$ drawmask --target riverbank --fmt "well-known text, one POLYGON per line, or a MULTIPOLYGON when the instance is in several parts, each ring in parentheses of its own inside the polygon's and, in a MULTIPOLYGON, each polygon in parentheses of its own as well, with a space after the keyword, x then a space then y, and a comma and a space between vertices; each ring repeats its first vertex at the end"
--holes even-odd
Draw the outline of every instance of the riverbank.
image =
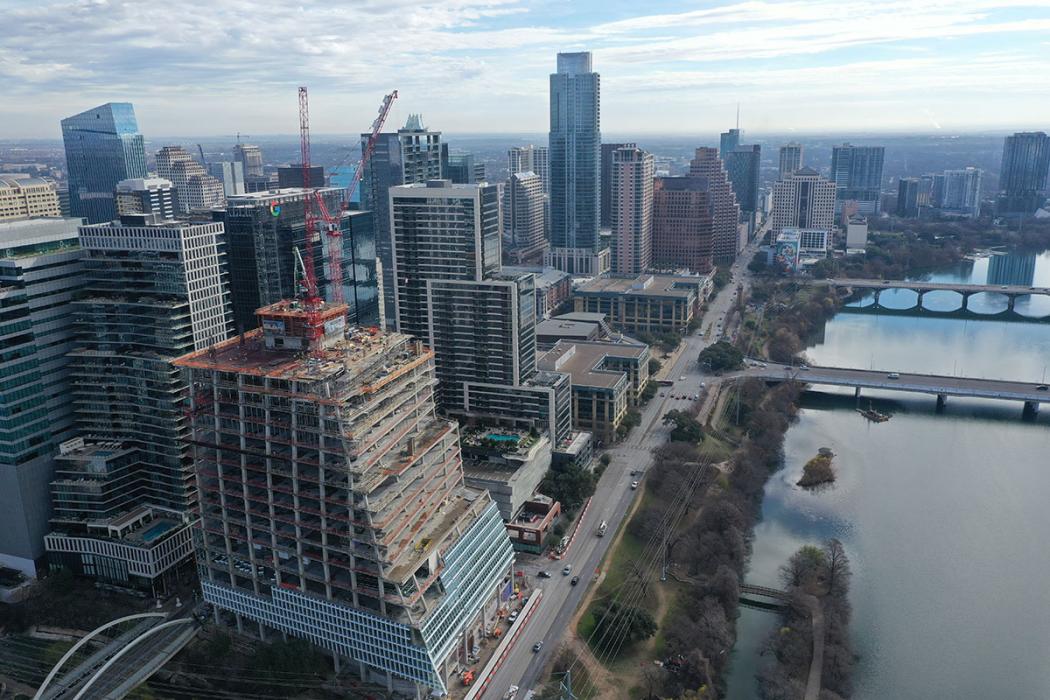
MULTIPOLYGON (((1050 564, 1038 546, 1050 534, 1050 518, 1046 518, 1044 455, 1050 453, 1050 413, 1025 423, 1017 406, 987 400, 958 400, 939 410, 926 397, 870 392, 880 410, 891 410, 894 420, 875 424, 856 413, 851 391, 827 389, 803 397, 799 418, 787 432, 783 465, 766 485, 761 518, 755 530, 747 577, 749 583, 779 588, 778 568, 801 546, 838 538, 848 551, 856 572, 849 596, 853 608, 849 633, 858 658, 852 674, 855 700, 879 700, 890 697, 1046 697, 1048 685, 1039 654, 1050 641, 1050 592, 1025 585, 1050 575, 1050 564), (797 486, 803 464, 823 445, 836 452, 837 480, 830 488, 811 491, 797 486)), ((1045 324, 873 315, 840 314, 824 324, 805 351, 814 364, 1040 381, 1050 352, 1050 329, 1045 324)), ((767 640, 784 623, 770 612, 744 609, 738 621, 728 699, 753 700, 758 690, 755 678, 769 657, 767 640)), ((1038 287, 1050 284, 1050 254, 1026 254, 1004 262, 1000 269, 1023 270, 1038 287)), ((984 284, 993 273, 992 261, 985 259, 933 274, 938 281, 984 284)))

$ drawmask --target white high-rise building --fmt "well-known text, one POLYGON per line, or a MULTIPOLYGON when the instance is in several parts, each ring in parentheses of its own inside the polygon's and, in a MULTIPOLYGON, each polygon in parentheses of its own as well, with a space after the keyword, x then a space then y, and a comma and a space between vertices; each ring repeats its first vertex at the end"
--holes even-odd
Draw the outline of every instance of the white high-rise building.
POLYGON ((509 170, 511 174, 519 172, 532 172, 539 176, 541 181, 544 195, 549 195, 549 152, 547 147, 542 146, 528 145, 529 146, 515 147, 511 148, 508 153, 509 161, 509 170))
POLYGON ((516 264, 531 263, 542 263, 546 244, 545 231, 546 225, 545 204, 546 200, 543 190, 543 184, 538 174, 530 171, 512 173, 504 190, 503 214, 504 218, 504 256, 516 264))
POLYGON ((224 207, 225 203, 223 184, 220 180, 207 174, 203 166, 195 160, 180 146, 165 146, 156 155, 158 176, 171 181, 175 185, 176 195, 176 212, 181 213, 224 207))
POLYGON ((653 193, 654 160, 652 155, 636 147, 624 147, 613 152, 611 176, 612 194, 610 213, 612 226, 611 267, 614 274, 635 275, 651 268, 652 256, 653 193))
POLYGON ((835 227, 835 212, 836 188, 835 183, 822 177, 813 169, 804 167, 774 184, 771 231, 771 239, 775 240, 784 228, 815 229, 830 231, 835 227))

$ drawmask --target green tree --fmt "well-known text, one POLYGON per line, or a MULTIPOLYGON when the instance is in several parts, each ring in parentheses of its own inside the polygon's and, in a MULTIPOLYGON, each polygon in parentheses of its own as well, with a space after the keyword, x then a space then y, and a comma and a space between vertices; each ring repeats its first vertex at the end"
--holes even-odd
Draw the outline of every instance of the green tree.
POLYGON ((575 464, 569 464, 551 468, 540 485, 539 490, 562 504, 563 510, 573 510, 579 507, 589 496, 593 494, 595 482, 594 475, 589 471, 575 464))
POLYGON ((702 426, 695 418, 685 411, 677 410, 671 410, 664 415, 662 421, 666 425, 674 426, 670 434, 671 442, 684 442, 696 444, 702 441, 704 437, 702 426))
POLYGON ((698 361, 701 366, 715 372, 739 369, 743 364, 743 353, 732 344, 727 341, 720 341, 707 347, 699 354, 698 361))
POLYGON ((626 606, 616 601, 607 601, 597 605, 593 614, 598 621, 591 638, 591 644, 598 653, 617 655, 636 642, 647 639, 657 632, 657 625, 650 612, 635 606, 626 606))

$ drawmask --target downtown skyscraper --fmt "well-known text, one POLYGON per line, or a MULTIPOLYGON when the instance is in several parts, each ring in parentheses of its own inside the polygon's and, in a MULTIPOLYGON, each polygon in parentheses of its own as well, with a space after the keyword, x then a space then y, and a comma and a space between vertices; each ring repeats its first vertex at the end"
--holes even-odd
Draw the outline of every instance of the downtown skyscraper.
POLYGON ((549 262, 554 267, 575 274, 596 274, 603 271, 602 252, 600 248, 600 176, 601 154, 600 113, 600 77, 592 68, 592 58, 589 52, 559 53, 557 57, 557 72, 550 75, 550 127, 549 136, 550 178, 550 241, 549 262))
POLYGON ((780 147, 779 152, 779 157, 778 178, 782 179, 800 169, 803 165, 803 154, 804 150, 801 144, 793 142, 780 147))
MULTIPOLYGON (((382 312, 387 328, 396 328, 395 289, 393 270, 389 191, 392 187, 443 178, 443 146, 440 133, 425 128, 420 114, 411 114, 407 120, 405 126, 396 133, 380 133, 371 157, 365 167, 360 185, 361 207, 373 213, 375 243, 381 268, 383 308, 382 312)), ((362 149, 372 134, 361 134, 362 149)))
POLYGON ((654 159, 652 155, 636 147, 629 146, 618 149, 612 153, 610 218, 612 230, 611 247, 611 268, 614 273, 622 275, 636 275, 648 270, 652 262, 653 196, 654 159))
POLYGON ((706 179, 706 190, 709 197, 712 216, 712 255, 714 264, 733 263, 743 246, 745 236, 741 234, 740 219, 740 207, 728 176, 716 149, 705 147, 695 149, 694 157, 690 163, 689 176, 694 177, 698 176, 706 179))
POLYGON ((707 273, 713 268, 714 210, 708 179, 700 176, 680 177, 655 177, 653 201, 652 263, 655 268, 662 270, 676 270, 684 268, 696 273, 707 273))
POLYGON ((142 178, 147 176, 146 160, 143 137, 139 132, 133 106, 129 103, 108 103, 64 119, 61 123, 69 180, 70 216, 84 218, 89 223, 101 223, 113 220, 117 216, 114 193, 117 183, 128 178, 142 178))
POLYGON ((222 223, 161 220, 151 214, 125 216, 116 222, 80 227, 84 274, 84 289, 73 305, 78 339, 68 356, 77 441, 63 444, 55 479, 52 483, 53 531, 44 538, 51 563, 107 582, 151 592, 168 581, 193 552, 190 526, 196 517, 198 495, 186 408, 190 391, 184 374, 172 363, 177 357, 229 337, 231 321, 222 223))
POLYGON ((844 202, 856 202, 857 212, 866 215, 873 214, 877 215, 881 210, 881 188, 885 148, 880 146, 856 146, 846 143, 832 148, 831 179, 835 184, 837 189, 835 214, 841 213, 844 202))
POLYGON ((1000 192, 997 209, 1001 214, 1024 215, 1031 215, 1046 201, 1047 193, 1048 171, 1050 167, 1050 137, 1044 132, 1019 132, 1007 137, 1004 141, 1003 154, 999 180, 1000 192))

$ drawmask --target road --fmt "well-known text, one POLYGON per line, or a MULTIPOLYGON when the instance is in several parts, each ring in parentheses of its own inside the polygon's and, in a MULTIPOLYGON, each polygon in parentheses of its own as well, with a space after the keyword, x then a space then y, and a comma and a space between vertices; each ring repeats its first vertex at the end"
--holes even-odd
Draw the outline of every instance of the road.
POLYGON ((709 379, 700 370, 696 359, 700 351, 715 341, 721 319, 735 301, 738 283, 748 288, 750 281, 745 265, 757 247, 753 242, 733 267, 734 279, 712 301, 698 333, 687 337, 666 377, 674 382, 674 387, 663 387, 642 411, 642 420, 623 441, 605 452, 612 458, 596 488, 576 539, 561 561, 553 561, 544 557, 520 562, 517 568, 526 572, 532 585, 542 587, 545 592, 538 607, 502 666, 495 674, 482 700, 500 700, 512 684, 522 688, 519 696, 546 679, 539 677, 558 647, 586 593, 587 585, 593 582, 602 561, 633 500, 642 490, 631 490, 632 470, 647 470, 653 462, 652 450, 666 442, 670 429, 662 424, 661 418, 668 410, 689 408, 700 389, 700 383, 709 379), (570 586, 571 576, 560 573, 566 564, 572 567, 572 575, 580 575, 580 585, 570 586), (598 524, 603 520, 608 523, 608 535, 600 538, 595 535, 598 524), (539 570, 547 570, 553 576, 546 580, 535 577, 539 570), (533 645, 542 640, 543 645, 539 654, 532 651, 533 645))
POLYGON ((725 376, 751 377, 777 381, 792 379, 811 384, 833 385, 943 395, 1024 401, 1036 403, 1050 402, 1050 389, 1043 383, 897 372, 886 370, 870 370, 813 366, 804 368, 761 361, 758 365, 725 376))

